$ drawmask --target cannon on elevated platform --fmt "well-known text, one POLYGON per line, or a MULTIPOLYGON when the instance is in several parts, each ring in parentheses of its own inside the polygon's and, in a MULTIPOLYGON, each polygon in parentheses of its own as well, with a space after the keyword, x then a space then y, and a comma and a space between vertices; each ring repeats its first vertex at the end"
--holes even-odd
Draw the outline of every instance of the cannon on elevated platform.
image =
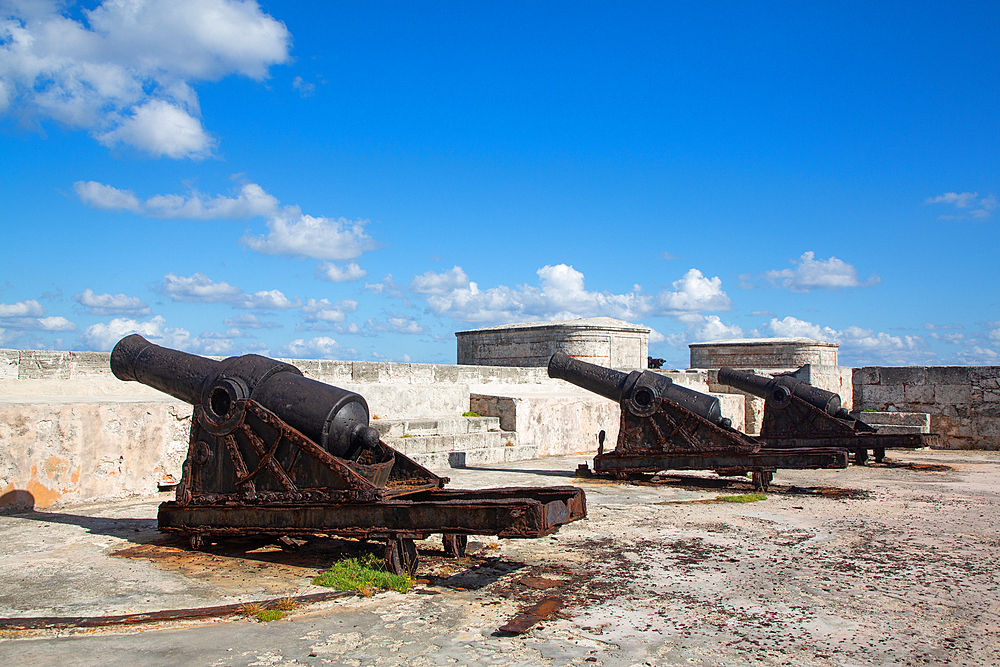
POLYGON ((877 462, 884 461, 885 449, 906 448, 910 449, 939 445, 941 436, 934 434, 914 433, 910 434, 878 433, 876 429, 849 414, 841 405, 841 399, 839 395, 786 375, 770 378, 723 366, 718 373, 719 382, 766 400, 760 438, 771 449, 794 449, 824 447, 841 447, 853 453, 855 464, 866 463, 870 450, 877 462))
POLYGON ((761 441, 732 428, 730 420, 722 416, 718 398, 673 383, 669 377, 652 371, 622 372, 573 359, 564 353, 557 352, 549 359, 548 376, 562 379, 619 403, 621 410, 619 437, 615 449, 609 453, 604 451, 603 438, 599 436, 599 451, 593 462, 595 473, 621 477, 634 473, 684 469, 713 470, 724 475, 742 475, 751 472, 756 489, 766 490, 776 468, 843 468, 847 466, 847 451, 835 448, 803 448, 791 450, 769 448, 761 441))
POLYGON ((576 487, 499 488, 471 491, 443 489, 449 478, 436 475, 380 441, 378 432, 369 425, 369 409, 362 395, 304 377, 295 366, 255 354, 216 361, 155 345, 136 334, 118 342, 111 355, 111 370, 121 380, 140 382, 194 405, 188 452, 174 501, 161 504, 158 515, 159 529, 187 534, 194 549, 209 535, 333 535, 386 540, 386 560, 392 572, 413 574, 418 562, 413 540, 442 532, 446 552, 451 556, 463 555, 469 534, 531 539, 555 532, 562 525, 587 516, 583 491, 576 487))

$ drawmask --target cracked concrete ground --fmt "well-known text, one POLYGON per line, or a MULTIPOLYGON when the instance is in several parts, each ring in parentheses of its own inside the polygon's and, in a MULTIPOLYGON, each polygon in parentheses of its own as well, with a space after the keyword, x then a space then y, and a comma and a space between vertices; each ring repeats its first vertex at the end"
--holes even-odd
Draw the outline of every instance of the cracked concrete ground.
MULTIPOLYGON (((448 471, 454 488, 578 483, 586 490, 590 518, 564 527, 557 535, 536 540, 478 540, 485 544, 474 557, 458 562, 444 560, 438 538, 422 542, 418 582, 411 592, 338 599, 297 609, 286 619, 265 624, 236 617, 99 630, 6 631, 0 639, 0 661, 23 666, 128 663, 132 665, 621 665, 1000 665, 1000 515, 1000 455, 993 452, 891 452, 894 463, 830 471, 778 471, 767 500, 751 503, 715 502, 716 495, 749 491, 749 483, 697 473, 623 483, 570 478, 582 455, 448 471), (524 606, 548 596, 564 603, 557 615, 518 637, 495 632, 524 606)), ((285 552, 264 540, 217 544, 198 554, 155 532, 155 502, 142 501, 0 517, 0 617, 105 615, 213 605, 317 592, 308 580, 337 556, 366 548, 351 541, 315 540, 296 552, 285 552)))

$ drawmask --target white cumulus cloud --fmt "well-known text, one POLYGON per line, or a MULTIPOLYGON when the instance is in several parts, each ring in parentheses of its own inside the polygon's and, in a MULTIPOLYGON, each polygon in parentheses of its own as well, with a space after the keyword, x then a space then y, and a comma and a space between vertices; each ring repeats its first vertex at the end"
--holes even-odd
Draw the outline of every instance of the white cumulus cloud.
POLYGON ((199 271, 189 277, 180 276, 170 273, 164 276, 160 289, 174 301, 200 303, 227 303, 236 308, 251 310, 283 310, 300 307, 301 303, 298 299, 290 300, 279 290, 266 290, 253 293, 245 293, 238 287, 223 281, 217 283, 199 271))
POLYGON ((126 144, 156 156, 202 158, 212 154, 215 141, 201 123, 199 104, 191 83, 217 80, 233 74, 263 80, 272 65, 288 62, 291 36, 283 24, 263 12, 255 0, 107 0, 90 9, 61 2, 5 2, 0 8, 0 111, 15 114, 27 123, 52 120, 74 129, 85 129, 104 145, 126 144))
POLYGON ((356 300, 348 299, 340 300, 333 304, 326 298, 320 300, 312 299, 308 299, 306 303, 302 308, 302 312, 307 322, 342 322, 346 319, 346 315, 356 311, 359 304, 356 300))
MULTIPOLYGON (((718 315, 706 315, 698 313, 687 313, 677 316, 676 320, 685 326, 684 330, 662 337, 667 344, 676 348, 686 349, 691 343, 706 342, 716 340, 742 338, 745 334, 739 326, 726 324, 718 315)), ((658 342, 651 335, 650 344, 658 342)))
POLYGON ((416 293, 425 294, 445 295, 454 290, 469 287, 469 277, 463 269, 456 265, 450 270, 439 273, 428 271, 419 276, 414 276, 408 288, 416 293))
MULTIPOLYGON (((241 243, 260 253, 306 257, 322 260, 346 260, 356 258, 366 251, 377 248, 379 244, 366 233, 364 220, 350 221, 342 217, 337 219, 303 214, 298 206, 282 206, 278 199, 255 183, 244 183, 235 196, 207 196, 194 190, 186 195, 176 194, 156 195, 142 201, 133 192, 94 181, 76 181, 73 186, 80 200, 89 206, 103 210, 125 210, 147 217, 166 219, 198 219, 203 220, 265 218, 268 234, 255 235, 248 231, 240 238, 241 243)), ((354 262, 343 268, 332 262, 325 262, 317 270, 317 276, 335 282, 345 282, 362 279, 367 273, 354 262)))
POLYGON ((0 329, 31 331, 46 331, 57 332, 72 331, 76 329, 76 324, 62 316, 46 316, 47 310, 35 300, 27 300, 11 304, 0 303, 0 329))
POLYGON ((83 203, 102 210, 125 210, 148 217, 167 219, 243 219, 258 216, 278 215, 281 207, 278 200, 256 183, 244 183, 235 197, 221 195, 208 197, 196 191, 186 195, 171 194, 153 196, 141 202, 132 191, 120 189, 93 181, 77 181, 72 186, 83 203))
POLYGON ((967 214, 953 215, 940 215, 939 219, 959 219, 969 217, 977 219, 987 218, 990 214, 1000 203, 995 195, 991 194, 985 197, 980 198, 978 192, 949 192, 926 199, 924 205, 935 204, 951 204, 957 209, 967 210, 967 214))
POLYGON ((474 282, 469 280, 460 266, 439 274, 429 272, 415 277, 410 287, 427 294, 428 309, 438 315, 446 315, 456 320, 468 322, 506 322, 540 320, 559 320, 583 317, 606 316, 629 320, 639 318, 650 311, 649 298, 635 291, 624 294, 586 291, 582 273, 565 264, 545 266, 537 271, 540 287, 522 285, 512 288, 501 285, 484 291, 474 282))
POLYGON ((316 273, 317 277, 333 282, 350 282, 359 280, 363 278, 367 275, 367 271, 361 268, 358 264, 353 262, 343 267, 333 262, 323 262, 317 269, 316 273))
POLYGON ((10 304, 0 303, 0 318, 11 318, 40 317, 46 313, 46 309, 35 300, 29 300, 10 304))
POLYGON ((80 304, 88 309, 89 314, 98 316, 117 315, 133 315, 140 316, 150 314, 151 310, 147 304, 137 297, 130 297, 124 294, 96 294, 88 287, 84 292, 74 295, 73 299, 80 304))
POLYGON ((248 233, 239 241, 255 251, 265 254, 290 255, 325 260, 345 260, 358 257, 365 251, 378 247, 364 229, 365 221, 350 221, 345 218, 333 219, 302 214, 295 216, 274 216, 267 220, 268 233, 263 236, 255 236, 248 233))
POLYGON ((141 335, 149 341, 162 346, 178 349, 188 348, 191 341, 189 332, 180 328, 165 327, 166 321, 162 316, 156 316, 147 321, 142 322, 129 318, 116 318, 107 323, 100 323, 87 327, 81 337, 81 341, 88 349, 98 351, 109 351, 123 337, 136 333, 141 335))
POLYGON ((232 327, 240 329, 264 329, 283 328, 280 323, 268 321, 263 321, 254 314, 250 313, 242 313, 233 317, 224 319, 223 324, 228 327, 232 327))
POLYGON ((789 316, 782 319, 773 318, 766 326, 764 332, 776 337, 805 337, 840 344, 839 363, 849 365, 860 365, 884 363, 894 365, 904 365, 925 362, 933 356, 926 350, 926 342, 922 337, 909 335, 897 336, 852 325, 838 331, 830 327, 819 325, 789 316))
MULTIPOLYGON (((788 269, 766 271, 763 276, 770 284, 797 292, 807 292, 817 289, 837 289, 878 285, 882 280, 873 272, 866 281, 859 280, 857 269, 851 264, 832 256, 826 260, 816 260, 814 251, 807 251, 797 260, 790 260, 796 267, 788 269)), ((753 287, 756 277, 747 274, 739 276, 745 287, 753 287)))
POLYGON ((302 339, 295 339, 282 349, 282 354, 290 358, 304 358, 351 359, 357 357, 357 350, 345 347, 332 338, 324 336, 320 336, 308 340, 302 339))
POLYGON ((731 309, 731 300, 721 287, 721 281, 720 277, 706 278, 698 269, 692 268, 680 279, 672 283, 674 291, 668 292, 664 291, 657 295, 657 302, 658 310, 663 314, 675 316, 685 313, 693 313, 709 311, 722 311, 731 309))
POLYGON ((170 272, 164 276, 161 288, 173 301, 209 303, 232 303, 243 296, 242 290, 223 281, 216 283, 204 274, 197 272, 189 277, 178 276, 170 272))

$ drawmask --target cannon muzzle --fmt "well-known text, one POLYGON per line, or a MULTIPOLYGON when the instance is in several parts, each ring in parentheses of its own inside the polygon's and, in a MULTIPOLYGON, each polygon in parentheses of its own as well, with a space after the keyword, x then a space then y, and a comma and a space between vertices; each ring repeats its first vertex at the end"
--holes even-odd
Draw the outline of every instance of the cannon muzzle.
POLYGON ((208 431, 224 431, 238 414, 236 407, 238 401, 253 400, 335 456, 349 459, 360 450, 377 447, 379 439, 378 432, 369 426, 369 409, 362 395, 304 377, 296 366, 258 355, 246 355, 217 361, 156 345, 137 335, 130 335, 120 340, 112 352, 110 365, 115 376, 124 381, 136 381, 159 390, 183 401, 203 408, 208 431))
POLYGON ((634 371, 627 373, 577 360, 557 351, 548 361, 548 376, 561 379, 620 403, 634 414, 641 417, 649 416, 657 410, 661 399, 665 398, 714 423, 728 427, 730 421, 722 417, 720 401, 716 398, 673 383, 669 377, 649 371, 634 371))
POLYGON ((788 404, 791 395, 794 395, 832 416, 843 416, 844 411, 841 406, 841 399, 838 394, 821 389, 803 381, 785 375, 772 378, 760 376, 750 372, 737 370, 724 366, 718 373, 719 382, 767 400, 771 400, 780 408, 788 404))

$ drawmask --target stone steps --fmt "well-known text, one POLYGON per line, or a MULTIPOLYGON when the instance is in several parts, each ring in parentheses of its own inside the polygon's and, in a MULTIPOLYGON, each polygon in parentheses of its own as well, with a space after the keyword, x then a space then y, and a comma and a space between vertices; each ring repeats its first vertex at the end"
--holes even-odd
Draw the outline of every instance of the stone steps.
POLYGON ((850 415, 875 428, 878 433, 894 434, 925 433, 930 433, 930 414, 926 413, 904 412, 888 412, 854 411, 850 415))
POLYGON ((465 467, 531 459, 537 457, 537 447, 533 445, 519 445, 516 432, 500 430, 499 417, 447 417, 434 419, 372 420, 371 425, 379 431, 383 442, 412 459, 419 464, 429 468, 465 467))

